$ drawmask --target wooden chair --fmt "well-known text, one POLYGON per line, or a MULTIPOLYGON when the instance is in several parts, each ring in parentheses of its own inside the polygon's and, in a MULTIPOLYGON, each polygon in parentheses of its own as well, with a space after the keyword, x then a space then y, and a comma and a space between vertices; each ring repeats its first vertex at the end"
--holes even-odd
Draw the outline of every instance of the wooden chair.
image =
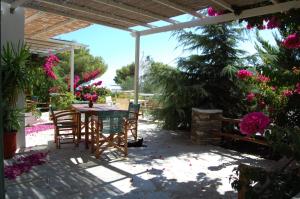
POLYGON ((140 108, 140 104, 135 104, 131 102, 128 107, 128 116, 127 121, 128 119, 128 124, 127 131, 130 131, 132 135, 133 136, 135 141, 137 141, 137 136, 138 124, 138 120, 140 108))
POLYGON ((71 143, 69 142, 61 142, 62 139, 71 139, 73 144, 74 142, 77 146, 78 144, 78 134, 79 136, 81 130, 80 123, 80 113, 76 112, 72 110, 68 110, 56 112, 54 114, 54 112, 51 106, 50 107, 50 113, 51 111, 50 119, 52 119, 54 124, 54 141, 56 144, 56 148, 60 148, 62 143, 71 143))
POLYGON ((95 152, 95 157, 98 159, 100 156, 107 148, 112 147, 116 148, 120 152, 126 157, 128 153, 127 146, 127 126, 128 124, 126 118, 128 115, 128 111, 106 111, 104 112, 98 112, 97 115, 92 116, 92 124, 91 145, 91 149, 94 154, 95 152))

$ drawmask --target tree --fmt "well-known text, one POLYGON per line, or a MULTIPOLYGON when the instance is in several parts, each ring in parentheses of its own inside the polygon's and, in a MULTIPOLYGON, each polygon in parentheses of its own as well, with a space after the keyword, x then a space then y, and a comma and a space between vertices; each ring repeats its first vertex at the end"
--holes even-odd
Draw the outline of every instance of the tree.
POLYGON ((152 83, 161 88, 160 102, 162 107, 157 113, 158 119, 163 119, 165 128, 175 128, 182 127, 189 128, 191 119, 191 107, 223 109, 225 116, 239 116, 243 111, 242 96, 237 85, 235 83, 235 74, 243 59, 244 51, 237 49, 237 43, 240 38, 240 29, 234 24, 219 24, 217 25, 212 25, 199 28, 192 32, 181 31, 176 34, 181 44, 192 53, 197 53, 185 58, 180 58, 176 69, 168 67, 162 67, 166 70, 158 70, 155 77, 153 74, 152 83))
MULTIPOLYGON (((85 48, 81 48, 79 49, 75 49, 74 52, 74 73, 79 76, 80 80, 78 84, 85 82, 85 76, 88 76, 88 73, 90 73, 94 71, 99 71, 97 75, 98 76, 99 76, 105 73, 107 69, 107 65, 101 57, 95 57, 89 53, 89 50, 85 48)), ((68 79, 69 78, 70 70, 70 51, 66 51, 58 54, 58 58, 60 59, 58 70, 58 72, 62 78, 68 79)))
POLYGON ((122 68, 117 70, 116 72, 116 76, 114 78, 115 83, 121 86, 123 90, 128 90, 133 89, 133 80, 134 78, 135 64, 133 63, 127 65, 122 67, 122 68))

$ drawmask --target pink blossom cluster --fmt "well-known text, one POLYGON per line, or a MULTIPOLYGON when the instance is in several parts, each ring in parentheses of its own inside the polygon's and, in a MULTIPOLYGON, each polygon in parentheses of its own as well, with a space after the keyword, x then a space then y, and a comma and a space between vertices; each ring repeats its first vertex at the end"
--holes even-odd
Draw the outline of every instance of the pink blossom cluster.
POLYGON ((252 72, 245 69, 241 69, 243 70, 239 70, 237 73, 237 77, 240 79, 245 79, 249 77, 252 77, 253 75, 253 73, 252 72))
POLYGON ((295 33, 288 36, 288 37, 283 40, 282 45, 287 48, 290 49, 296 48, 300 48, 300 35, 299 33, 295 33))
POLYGON ((251 92, 251 93, 248 94, 247 97, 246 97, 248 102, 252 102, 254 100, 255 96, 255 94, 251 92))
POLYGON ((257 22, 254 24, 248 21, 247 25, 246 26, 247 29, 251 29, 255 27, 256 27, 261 30, 268 29, 272 29, 280 27, 281 23, 279 19, 274 16, 272 16, 272 17, 268 19, 264 19, 261 23, 262 24, 257 23, 257 22), (266 25, 263 24, 264 20, 266 23, 266 25))
POLYGON ((258 81, 264 83, 271 81, 270 80, 270 78, 266 76, 262 75, 258 75, 257 78, 258 81))
POLYGON ((266 28, 268 29, 272 29, 277 28, 281 25, 280 20, 278 19, 274 16, 272 16, 268 21, 267 19, 267 24, 266 28))
POLYGON ((295 93, 300 95, 300 83, 299 81, 296 85, 296 89, 295 87, 294 93, 295 93))
POLYGON ((96 70, 89 72, 85 73, 83 76, 83 81, 86 82, 87 82, 95 78, 101 74, 101 73, 100 69, 96 69, 96 70))
POLYGON ((242 120, 239 125, 241 133, 247 135, 252 135, 258 132, 262 133, 263 135, 264 131, 268 125, 269 125, 270 121, 269 117, 264 114, 265 113, 259 112, 251 112, 253 113, 246 114, 242 119, 242 120))
POLYGON ((293 96, 293 92, 294 91, 290 90, 286 89, 288 90, 283 90, 282 94, 287 97, 291 96, 292 94, 293 96))
POLYGON ((43 66, 45 72, 47 76, 53 79, 57 79, 57 77, 53 70, 53 66, 54 68, 60 61, 56 55, 52 54, 48 56, 45 60, 45 62, 43 66))
POLYGON ((16 177, 21 175, 26 172, 29 172, 33 166, 44 164, 47 161, 45 160, 48 154, 49 153, 45 153, 39 152, 40 153, 35 153, 24 157, 18 158, 16 162, 15 163, 11 165, 5 166, 4 171, 4 176, 9 179, 15 179, 16 177))
POLYGON ((94 94, 86 93, 88 94, 84 94, 84 99, 88 101, 91 101, 96 102, 98 98, 98 96, 95 92, 94 94))
POLYGON ((93 83, 93 86, 100 86, 102 83, 101 79, 100 81, 93 83))
POLYGON ((50 130, 48 129, 53 129, 54 127, 53 125, 39 124, 41 125, 37 125, 30 127, 26 127, 25 130, 25 134, 28 135, 36 133, 43 131, 50 130))
POLYGON ((218 16, 224 14, 221 12, 217 12, 213 7, 209 7, 207 10, 208 15, 211 16, 218 16))

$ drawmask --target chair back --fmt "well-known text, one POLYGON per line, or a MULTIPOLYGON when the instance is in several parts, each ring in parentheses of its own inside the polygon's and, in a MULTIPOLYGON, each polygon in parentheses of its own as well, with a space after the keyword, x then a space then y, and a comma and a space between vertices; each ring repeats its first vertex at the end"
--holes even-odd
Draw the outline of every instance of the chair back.
POLYGON ((102 111, 97 113, 98 116, 98 120, 101 121, 100 131, 103 133, 110 134, 120 133, 123 132, 124 129, 125 119, 128 115, 128 112, 126 111, 102 111))
POLYGON ((128 118, 129 120, 134 119, 138 119, 138 115, 140 110, 140 104, 135 104, 132 102, 130 102, 128 108, 128 118))

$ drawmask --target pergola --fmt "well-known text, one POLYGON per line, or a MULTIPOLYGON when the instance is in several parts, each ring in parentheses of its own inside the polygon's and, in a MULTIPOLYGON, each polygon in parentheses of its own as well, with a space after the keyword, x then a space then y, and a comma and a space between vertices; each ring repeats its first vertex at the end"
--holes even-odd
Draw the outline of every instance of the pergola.
MULTIPOLYGON (((37 41, 32 46, 34 50, 45 52, 44 46, 54 41, 49 38, 60 34, 69 32, 86 27, 92 24, 98 24, 122 30, 127 31, 135 38, 135 77, 134 81, 135 99, 135 103, 138 103, 139 64, 140 54, 140 37, 152 34, 199 26, 222 23, 252 17, 280 12, 284 12, 293 9, 300 8, 300 0, 207 0, 88 0, 90 1, 82 0, 2 0, 10 5, 10 12, 13 13, 18 7, 22 7, 26 8, 25 19, 25 40, 30 43, 37 41), (203 15, 201 11, 210 6, 224 14, 211 17, 203 15), (191 20, 182 22, 175 19, 176 17, 184 14, 191 16, 191 20)), ((56 50, 66 49, 64 45, 57 44, 56 50)), ((71 75, 73 72, 71 67, 71 75)), ((71 83, 73 82, 71 77, 71 83)))
POLYGON ((82 0, 3 0, 11 5, 11 13, 19 6, 27 8, 25 22, 25 37, 29 39, 38 38, 47 39, 56 35, 76 30, 87 26, 91 24, 98 24, 127 31, 135 37, 135 79, 134 83, 135 97, 135 103, 138 103, 138 95, 140 44, 140 37, 152 34, 204 25, 216 24, 240 19, 280 12, 284 12, 291 9, 300 8, 300 0, 291 1, 275 0, 250 0, 246 1, 242 0, 167 0, 93 0, 88 1, 82 0), (200 11, 210 6, 214 7, 217 10, 225 13, 218 16, 210 17, 203 15, 200 11), (180 22, 173 18, 184 14, 190 15, 192 18, 190 21, 180 22), (155 25, 158 21, 166 25, 159 26, 155 25))

